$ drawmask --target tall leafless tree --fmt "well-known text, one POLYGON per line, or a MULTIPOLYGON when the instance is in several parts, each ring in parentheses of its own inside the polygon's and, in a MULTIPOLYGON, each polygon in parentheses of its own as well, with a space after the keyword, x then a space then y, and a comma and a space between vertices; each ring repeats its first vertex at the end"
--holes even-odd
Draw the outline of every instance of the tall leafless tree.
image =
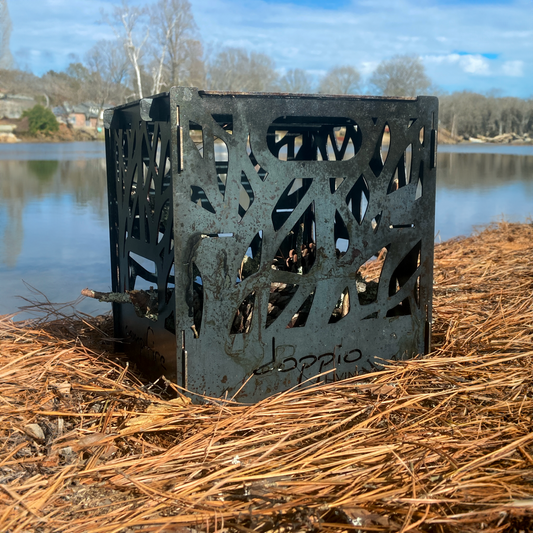
POLYGON ((187 60, 186 60, 188 77, 184 82, 190 85, 201 88, 206 88, 206 66, 204 60, 204 52, 202 42, 196 39, 189 39, 186 44, 187 51, 186 56, 187 60))
POLYGON ((425 68, 420 57, 409 55, 396 55, 389 60, 385 60, 380 63, 370 78, 370 84, 372 88, 376 93, 387 96, 415 96, 430 91, 431 81, 425 73, 425 68))
POLYGON ((52 107, 62 105, 66 102, 73 104, 78 104, 87 99, 87 91, 89 84, 87 69, 79 63, 75 64, 71 63, 66 71, 58 72, 51 70, 44 74, 41 78, 41 92, 45 92, 47 99, 47 104, 52 107))
POLYGON ((125 82, 127 78, 128 66, 128 60, 123 49, 110 40, 103 40, 98 42, 90 49, 85 58, 86 65, 90 73, 92 99, 98 106, 101 113, 106 104, 118 104, 123 103, 125 96, 125 82))
POLYGON ((270 91, 276 87, 278 78, 273 60, 265 54, 254 52, 248 53, 244 48, 224 48, 208 63, 207 72, 207 79, 208 87, 214 90, 237 91, 270 91))
POLYGON ((121 6, 114 7, 111 18, 104 16, 104 18, 113 29, 118 40, 124 48, 130 62, 136 87, 136 94, 139 98, 143 98, 143 86, 142 59, 149 36, 149 28, 147 24, 147 15, 146 8, 136 7, 129 6, 128 0, 122 0, 121 6))
POLYGON ((13 60, 10 49, 10 38, 12 27, 11 21, 7 5, 7 0, 0 0, 0 69, 8 69, 12 68, 13 60))
POLYGON ((321 80, 319 86, 319 93, 336 94, 355 94, 360 91, 360 74, 358 70, 351 66, 340 66, 334 68, 327 72, 325 76, 321 80))
POLYGON ((194 68, 193 59, 201 60, 201 45, 200 49, 200 58, 198 58, 193 43, 199 43, 195 38, 196 25, 192 14, 190 1, 186 0, 160 0, 151 11, 150 19, 152 32, 155 37, 156 52, 152 70, 153 79, 152 92, 157 94, 163 86, 167 88, 174 85, 179 85, 189 81, 193 73, 190 71, 194 68))
POLYGON ((311 77, 307 74, 305 70, 296 68, 298 69, 290 69, 280 80, 280 90, 284 92, 293 93, 308 93, 312 92, 312 87, 313 85, 311 77))

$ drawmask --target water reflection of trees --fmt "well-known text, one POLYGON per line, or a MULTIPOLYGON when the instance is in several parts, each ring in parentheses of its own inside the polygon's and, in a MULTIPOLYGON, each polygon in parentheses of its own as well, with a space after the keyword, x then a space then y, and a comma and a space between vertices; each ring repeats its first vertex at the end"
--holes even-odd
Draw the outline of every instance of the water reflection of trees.
POLYGON ((533 183, 533 156, 520 156, 501 154, 473 153, 438 153, 438 180, 439 186, 444 188, 471 189, 502 186, 511 182, 518 182, 533 183))
POLYGON ((27 161, 28 168, 37 178, 43 181, 49 181, 55 174, 59 166, 59 162, 54 160, 48 160, 44 161, 27 161))
MULTIPOLYGON (((89 206, 101 220, 107 220, 107 208, 105 159, 90 159, 70 161, 0 161, 0 262, 9 268, 15 267, 21 249, 24 232, 24 208, 30 202, 49 197, 71 196, 75 205, 82 206, 89 206)), ((533 196, 533 156, 520 156, 501 154, 473 153, 438 153, 438 183, 440 188, 457 189, 479 189, 502 186, 512 182, 521 182, 526 185, 526 194, 533 196)))
POLYGON ((72 196, 76 205, 90 206, 99 218, 107 219, 107 209, 105 160, 101 159, 72 161, 0 161, 0 218, 6 222, 0 230, 0 261, 9 268, 15 267, 21 249, 24 232, 24 208, 29 202, 48 197, 72 196))
POLYGON ((107 209, 106 198, 106 188, 105 159, 92 159, 90 160, 64 161, 0 161, 0 199, 7 203, 14 199, 21 199, 25 202, 47 196, 54 196, 73 195, 77 202, 89 204, 100 214, 105 215, 107 209))

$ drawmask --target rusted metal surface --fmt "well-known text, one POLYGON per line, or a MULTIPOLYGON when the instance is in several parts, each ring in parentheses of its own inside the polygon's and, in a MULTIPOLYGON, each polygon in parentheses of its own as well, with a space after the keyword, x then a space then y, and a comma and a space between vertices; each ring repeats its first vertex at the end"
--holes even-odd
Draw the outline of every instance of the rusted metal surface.
POLYGON ((320 379, 338 379, 372 368, 376 358, 404 358, 429 350, 434 230, 437 98, 404 99, 202 92, 192 88, 173 88, 169 93, 117 108, 108 114, 107 147, 114 291, 146 289, 151 285, 157 290, 159 307, 156 321, 137 316, 131 306, 114 305, 117 334, 137 339, 138 355, 191 391, 215 396, 238 393, 241 400, 253 401, 296 385, 330 369, 337 370, 320 379), (359 270, 378 256, 385 257, 380 277, 365 281, 359 270))

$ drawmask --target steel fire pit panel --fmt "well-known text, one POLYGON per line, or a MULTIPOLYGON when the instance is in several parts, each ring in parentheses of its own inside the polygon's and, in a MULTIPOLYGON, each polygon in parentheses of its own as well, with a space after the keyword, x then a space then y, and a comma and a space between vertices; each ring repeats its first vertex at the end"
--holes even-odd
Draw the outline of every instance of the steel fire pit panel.
POLYGON ((168 93, 106 111, 106 139, 113 293, 128 304, 113 303, 116 336, 124 339, 124 347, 153 379, 163 374, 195 393, 217 396, 238 393, 241 400, 253 401, 304 382, 339 379, 372 369, 377 359, 401 359, 429 350, 433 255, 437 98, 404 99, 266 94, 208 93, 189 88, 174 88, 168 93))
POLYGON ((172 216, 172 159, 171 139, 175 142, 175 133, 171 135, 170 112, 169 94, 128 104, 106 111, 106 157, 110 230, 112 291, 116 294, 130 292, 131 304, 113 304, 115 336, 121 340, 120 348, 126 351, 148 377, 155 380, 163 374, 170 380, 181 380, 181 372, 177 373, 176 344, 174 321, 175 312, 174 293, 174 258, 172 216))
POLYGON ((438 101, 433 96, 408 99, 202 92, 192 88, 173 88, 170 92, 170 119, 171 127, 175 277, 175 329, 177 336, 177 382, 194 392, 215 396, 236 394, 244 401, 255 401, 307 381, 340 379, 373 369, 377 359, 401 359, 429 351, 431 312, 436 164, 436 132, 438 101))

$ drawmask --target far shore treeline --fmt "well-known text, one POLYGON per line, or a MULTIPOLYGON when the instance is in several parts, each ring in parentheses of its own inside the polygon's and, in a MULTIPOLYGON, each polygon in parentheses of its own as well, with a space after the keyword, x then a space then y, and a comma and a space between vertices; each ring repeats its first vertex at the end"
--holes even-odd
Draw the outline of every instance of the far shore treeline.
POLYGON ((72 63, 62 72, 49 71, 40 77, 18 68, 0 68, 0 93, 29 95, 48 108, 68 104, 73 105, 91 101, 102 109, 106 105, 116 105, 142 97, 163 92, 176 85, 194 86, 208 90, 346 94, 367 94, 393 96, 438 95, 440 100, 440 127, 449 131, 454 138, 485 137, 503 137, 510 134, 524 138, 533 137, 533 98, 504 97, 497 93, 479 94, 467 91, 447 93, 435 86, 427 75, 421 57, 409 55, 397 55, 381 62, 366 79, 353 65, 331 65, 328 58, 324 58, 324 67, 332 66, 321 78, 297 67, 281 73, 268 55, 239 48, 222 48, 211 45, 207 46, 201 41, 188 0, 163 0, 145 7, 135 7, 124 1, 102 17, 102 22, 110 26, 110 39, 97 42, 83 59, 72 63))

